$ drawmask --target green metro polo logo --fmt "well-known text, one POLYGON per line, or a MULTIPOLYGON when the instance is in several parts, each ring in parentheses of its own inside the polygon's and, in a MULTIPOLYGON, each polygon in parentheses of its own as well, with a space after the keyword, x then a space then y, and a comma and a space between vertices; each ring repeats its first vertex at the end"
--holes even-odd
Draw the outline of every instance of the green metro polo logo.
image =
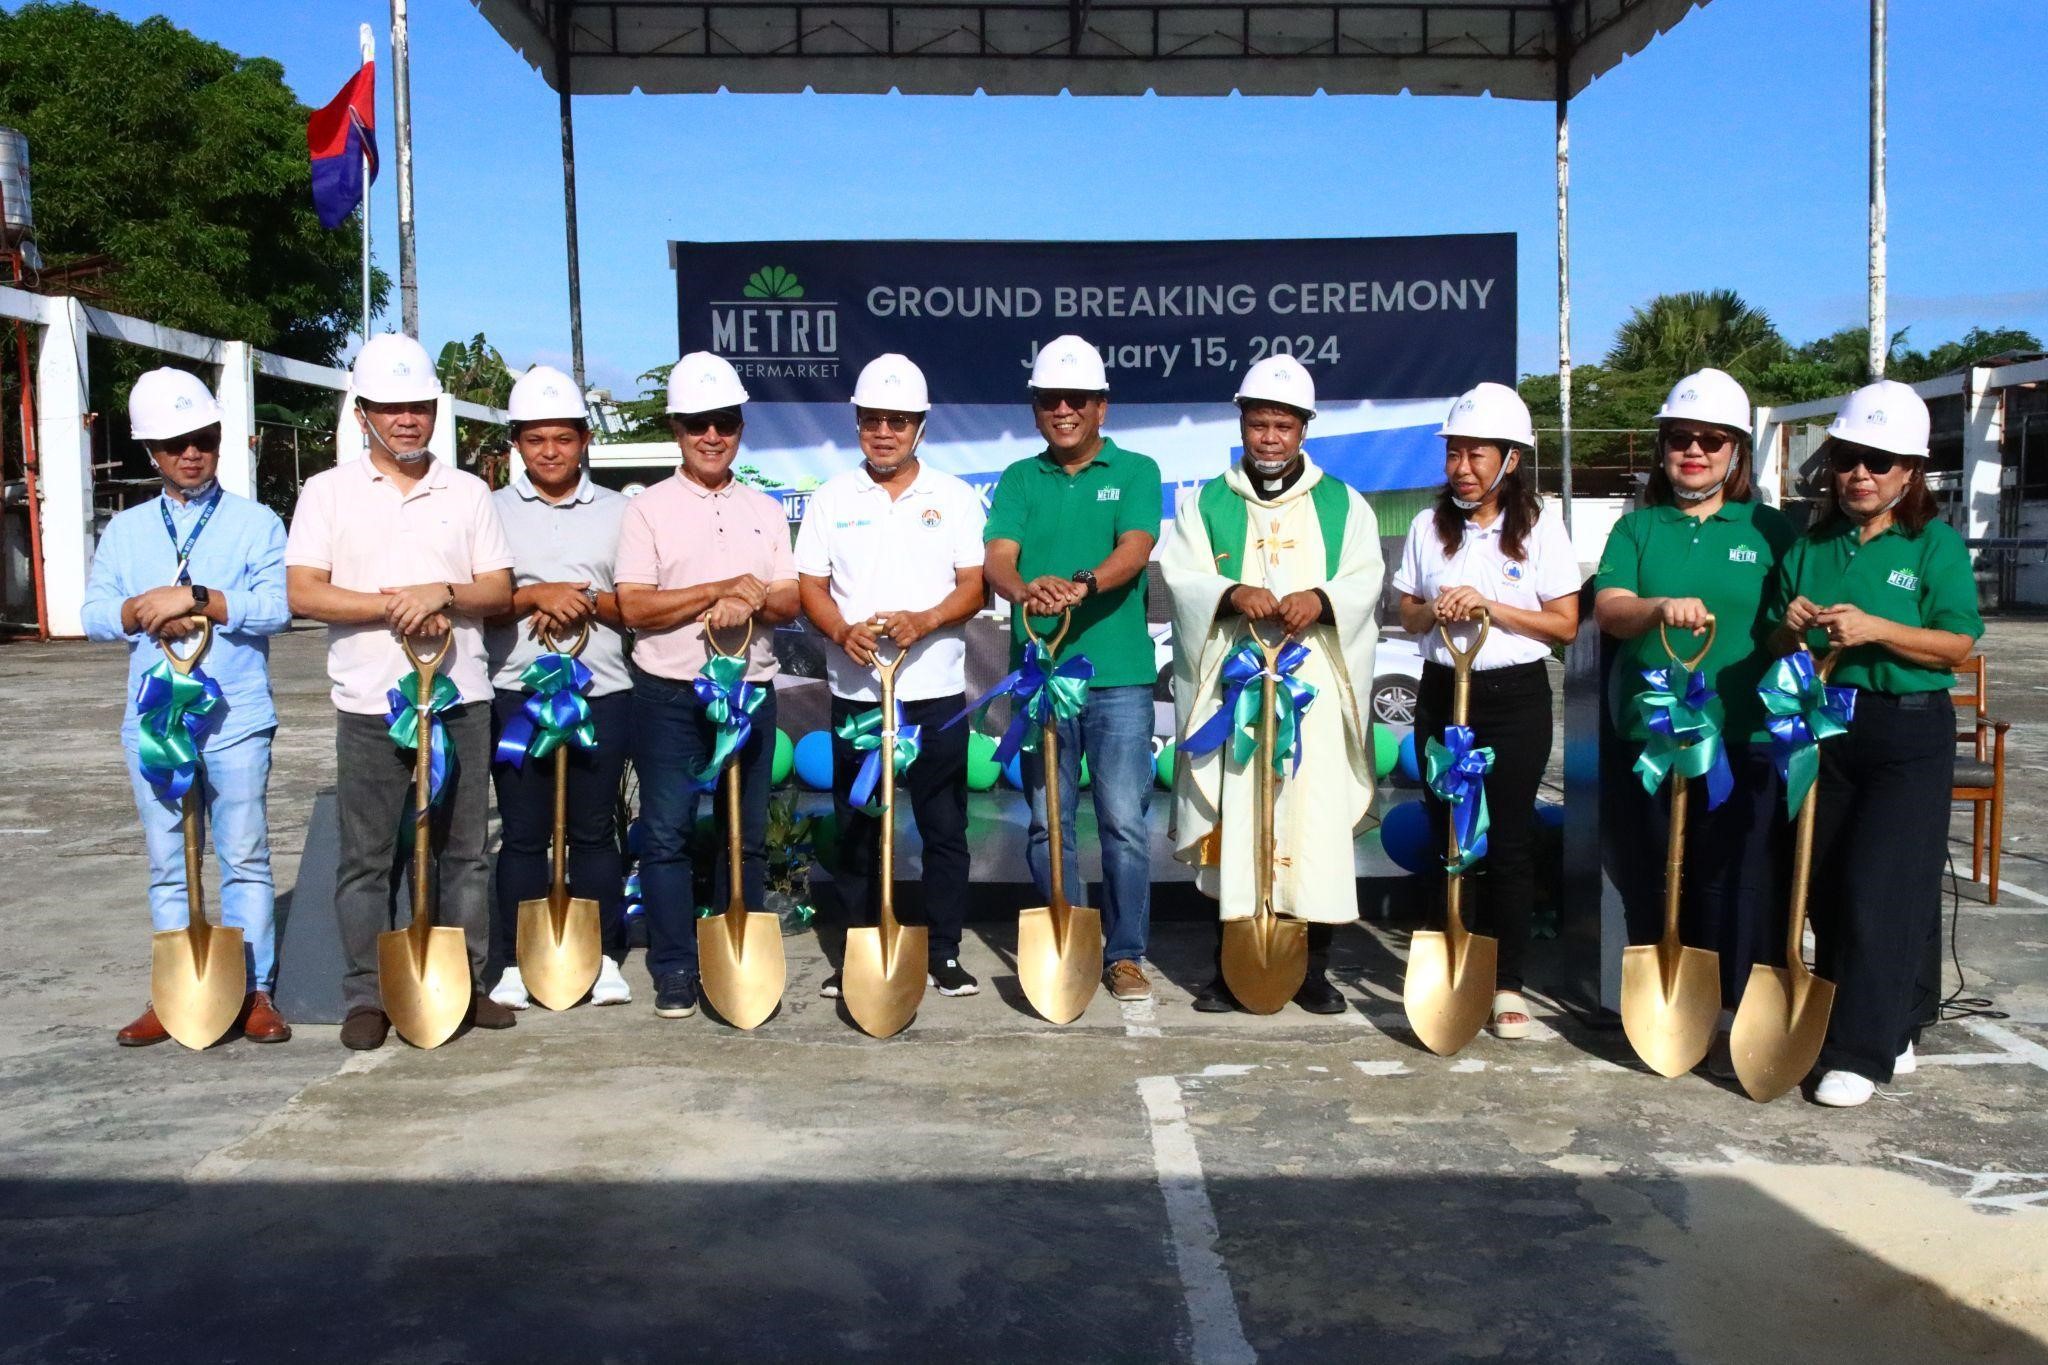
POLYGON ((805 292, 796 275, 785 267, 777 265, 759 269, 750 276, 742 291, 742 297, 764 299, 802 299, 805 292))

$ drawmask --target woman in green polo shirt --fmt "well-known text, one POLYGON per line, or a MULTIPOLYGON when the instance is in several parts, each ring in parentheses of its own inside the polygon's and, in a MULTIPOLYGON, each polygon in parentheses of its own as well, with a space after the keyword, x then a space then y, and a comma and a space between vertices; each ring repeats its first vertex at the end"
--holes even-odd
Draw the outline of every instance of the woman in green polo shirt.
POLYGON ((1722 702, 1726 776, 1704 781, 1689 806, 1681 927, 1684 942, 1718 952, 1724 1009, 1709 1066, 1716 1075, 1732 1076, 1726 1034, 1753 963, 1776 961, 1781 950, 1784 892, 1775 865, 1785 823, 1776 814, 1780 793, 1757 686, 1773 656, 1769 587, 1777 564, 1796 537, 1782 513, 1753 499, 1750 402, 1740 384, 1720 370, 1706 369, 1678 381, 1658 414, 1660 463, 1653 469, 1640 507, 1624 516, 1609 535, 1596 578, 1596 619, 1605 633, 1625 642, 1609 674, 1610 708, 1625 755, 1614 773, 1620 829, 1608 824, 1605 853, 1623 897, 1631 942, 1651 943, 1661 935, 1670 776, 1652 794, 1627 769, 1651 734, 1636 700, 1650 687, 1644 673, 1669 665, 1663 635, 1682 656, 1696 653, 1710 617, 1716 630, 1699 672, 1722 702))
POLYGON ((1837 987, 1814 1100, 1836 1108, 1863 1104, 1879 1084, 1913 1070, 1917 1030, 1936 1016, 1939 991, 1940 896, 1956 745, 1951 671, 1969 655, 1983 629, 1969 554, 1960 536, 1940 519, 1924 478, 1930 421, 1924 402, 1906 385, 1882 380, 1852 394, 1827 430, 1826 457, 1832 502, 1780 565, 1777 592, 1783 623, 1775 641, 1779 653, 1840 651, 1830 682, 1856 690, 1848 732, 1821 744, 1811 901, 1817 973, 1837 987))

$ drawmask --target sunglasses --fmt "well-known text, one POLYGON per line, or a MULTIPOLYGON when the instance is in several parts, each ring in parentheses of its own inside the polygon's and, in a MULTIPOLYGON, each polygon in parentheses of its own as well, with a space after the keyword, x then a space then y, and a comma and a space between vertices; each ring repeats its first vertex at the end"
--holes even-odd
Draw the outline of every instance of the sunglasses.
POLYGON ((741 430, 743 423, 740 417, 730 414, 692 415, 680 419, 682 427, 686 434, 693 436, 702 436, 715 429, 720 436, 732 437, 741 430))
POLYGON ((216 426, 178 438, 150 443, 149 450, 153 456, 172 457, 182 455, 187 448, 196 448, 204 453, 213 454, 220 450, 222 443, 222 433, 216 426))
POLYGON ((859 430, 865 433, 876 433, 886 429, 893 433, 900 434, 907 433, 915 423, 915 418, 904 414, 863 414, 858 418, 859 430))
POLYGON ((1731 438, 1724 433, 1713 431, 1671 430, 1664 435, 1664 445, 1667 451, 1675 454, 1684 452, 1696 444, 1704 454, 1711 456, 1718 454, 1732 443, 1731 438))
POLYGON ((1837 444, 1829 452, 1829 464, 1835 474, 1849 474, 1860 466, 1873 477, 1881 477, 1890 473, 1900 459, 1893 454, 1853 445, 1837 444))
POLYGON ((1100 393, 1082 391, 1038 390, 1033 393, 1034 406, 1041 411, 1049 413, 1057 412, 1063 405, 1078 413, 1101 397, 1100 393))

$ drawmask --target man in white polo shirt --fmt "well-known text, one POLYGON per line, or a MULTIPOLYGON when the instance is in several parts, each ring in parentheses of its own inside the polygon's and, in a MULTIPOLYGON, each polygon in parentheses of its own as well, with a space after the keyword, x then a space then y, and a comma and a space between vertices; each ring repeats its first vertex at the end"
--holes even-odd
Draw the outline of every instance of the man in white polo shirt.
MULTIPOLYGON (((434 820, 439 923, 465 931, 474 984, 481 986, 488 942, 488 865, 484 855, 490 774, 492 685, 486 664, 482 622, 513 607, 512 556, 483 481, 432 458, 428 450, 441 386, 424 348, 407 336, 384 333, 367 341, 352 366, 357 419, 367 439, 367 455, 316 475, 300 490, 284 557, 291 610, 329 625, 328 665, 337 717, 336 748, 341 845, 335 902, 345 956, 343 1045, 355 1051, 381 1047, 390 1029, 379 992, 377 935, 392 927, 391 883, 398 827, 413 801, 414 760, 389 734, 387 693, 412 670, 399 641, 454 634, 442 671, 459 690, 460 704, 442 713, 454 758, 434 820)), ((510 1028, 516 1016, 478 992, 471 1021, 480 1028, 510 1028)))
MULTIPOLYGON (((931 984, 944 995, 973 995, 979 984, 957 961, 970 869, 966 832, 967 727, 945 725, 965 707, 965 647, 961 625, 984 606, 982 531, 985 515, 979 495, 963 480, 923 465, 916 455, 930 408, 926 377, 902 355, 884 354, 864 367, 853 394, 863 464, 822 484, 808 502, 795 547, 801 605, 812 623, 831 643, 827 658, 834 736, 834 796, 840 832, 840 865, 834 875, 849 924, 874 924, 879 917, 880 887, 875 877, 880 821, 852 805, 849 794, 865 755, 839 732, 846 723, 880 704, 873 654, 884 638, 906 652, 894 687, 906 724, 922 727, 920 751, 903 776, 922 843, 923 886, 931 984)), ((834 972, 822 989, 827 998, 839 995, 840 975, 834 972)))

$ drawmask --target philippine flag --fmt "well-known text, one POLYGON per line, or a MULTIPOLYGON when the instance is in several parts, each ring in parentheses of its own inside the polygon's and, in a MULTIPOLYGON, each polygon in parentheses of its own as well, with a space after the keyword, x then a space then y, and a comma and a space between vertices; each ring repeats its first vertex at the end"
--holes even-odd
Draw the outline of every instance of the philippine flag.
POLYGON ((335 229, 356 209, 364 194, 363 160, 367 157, 370 179, 374 181, 378 164, 374 125, 374 62, 365 62, 328 105, 309 116, 307 136, 312 168, 312 197, 323 228, 335 229))

